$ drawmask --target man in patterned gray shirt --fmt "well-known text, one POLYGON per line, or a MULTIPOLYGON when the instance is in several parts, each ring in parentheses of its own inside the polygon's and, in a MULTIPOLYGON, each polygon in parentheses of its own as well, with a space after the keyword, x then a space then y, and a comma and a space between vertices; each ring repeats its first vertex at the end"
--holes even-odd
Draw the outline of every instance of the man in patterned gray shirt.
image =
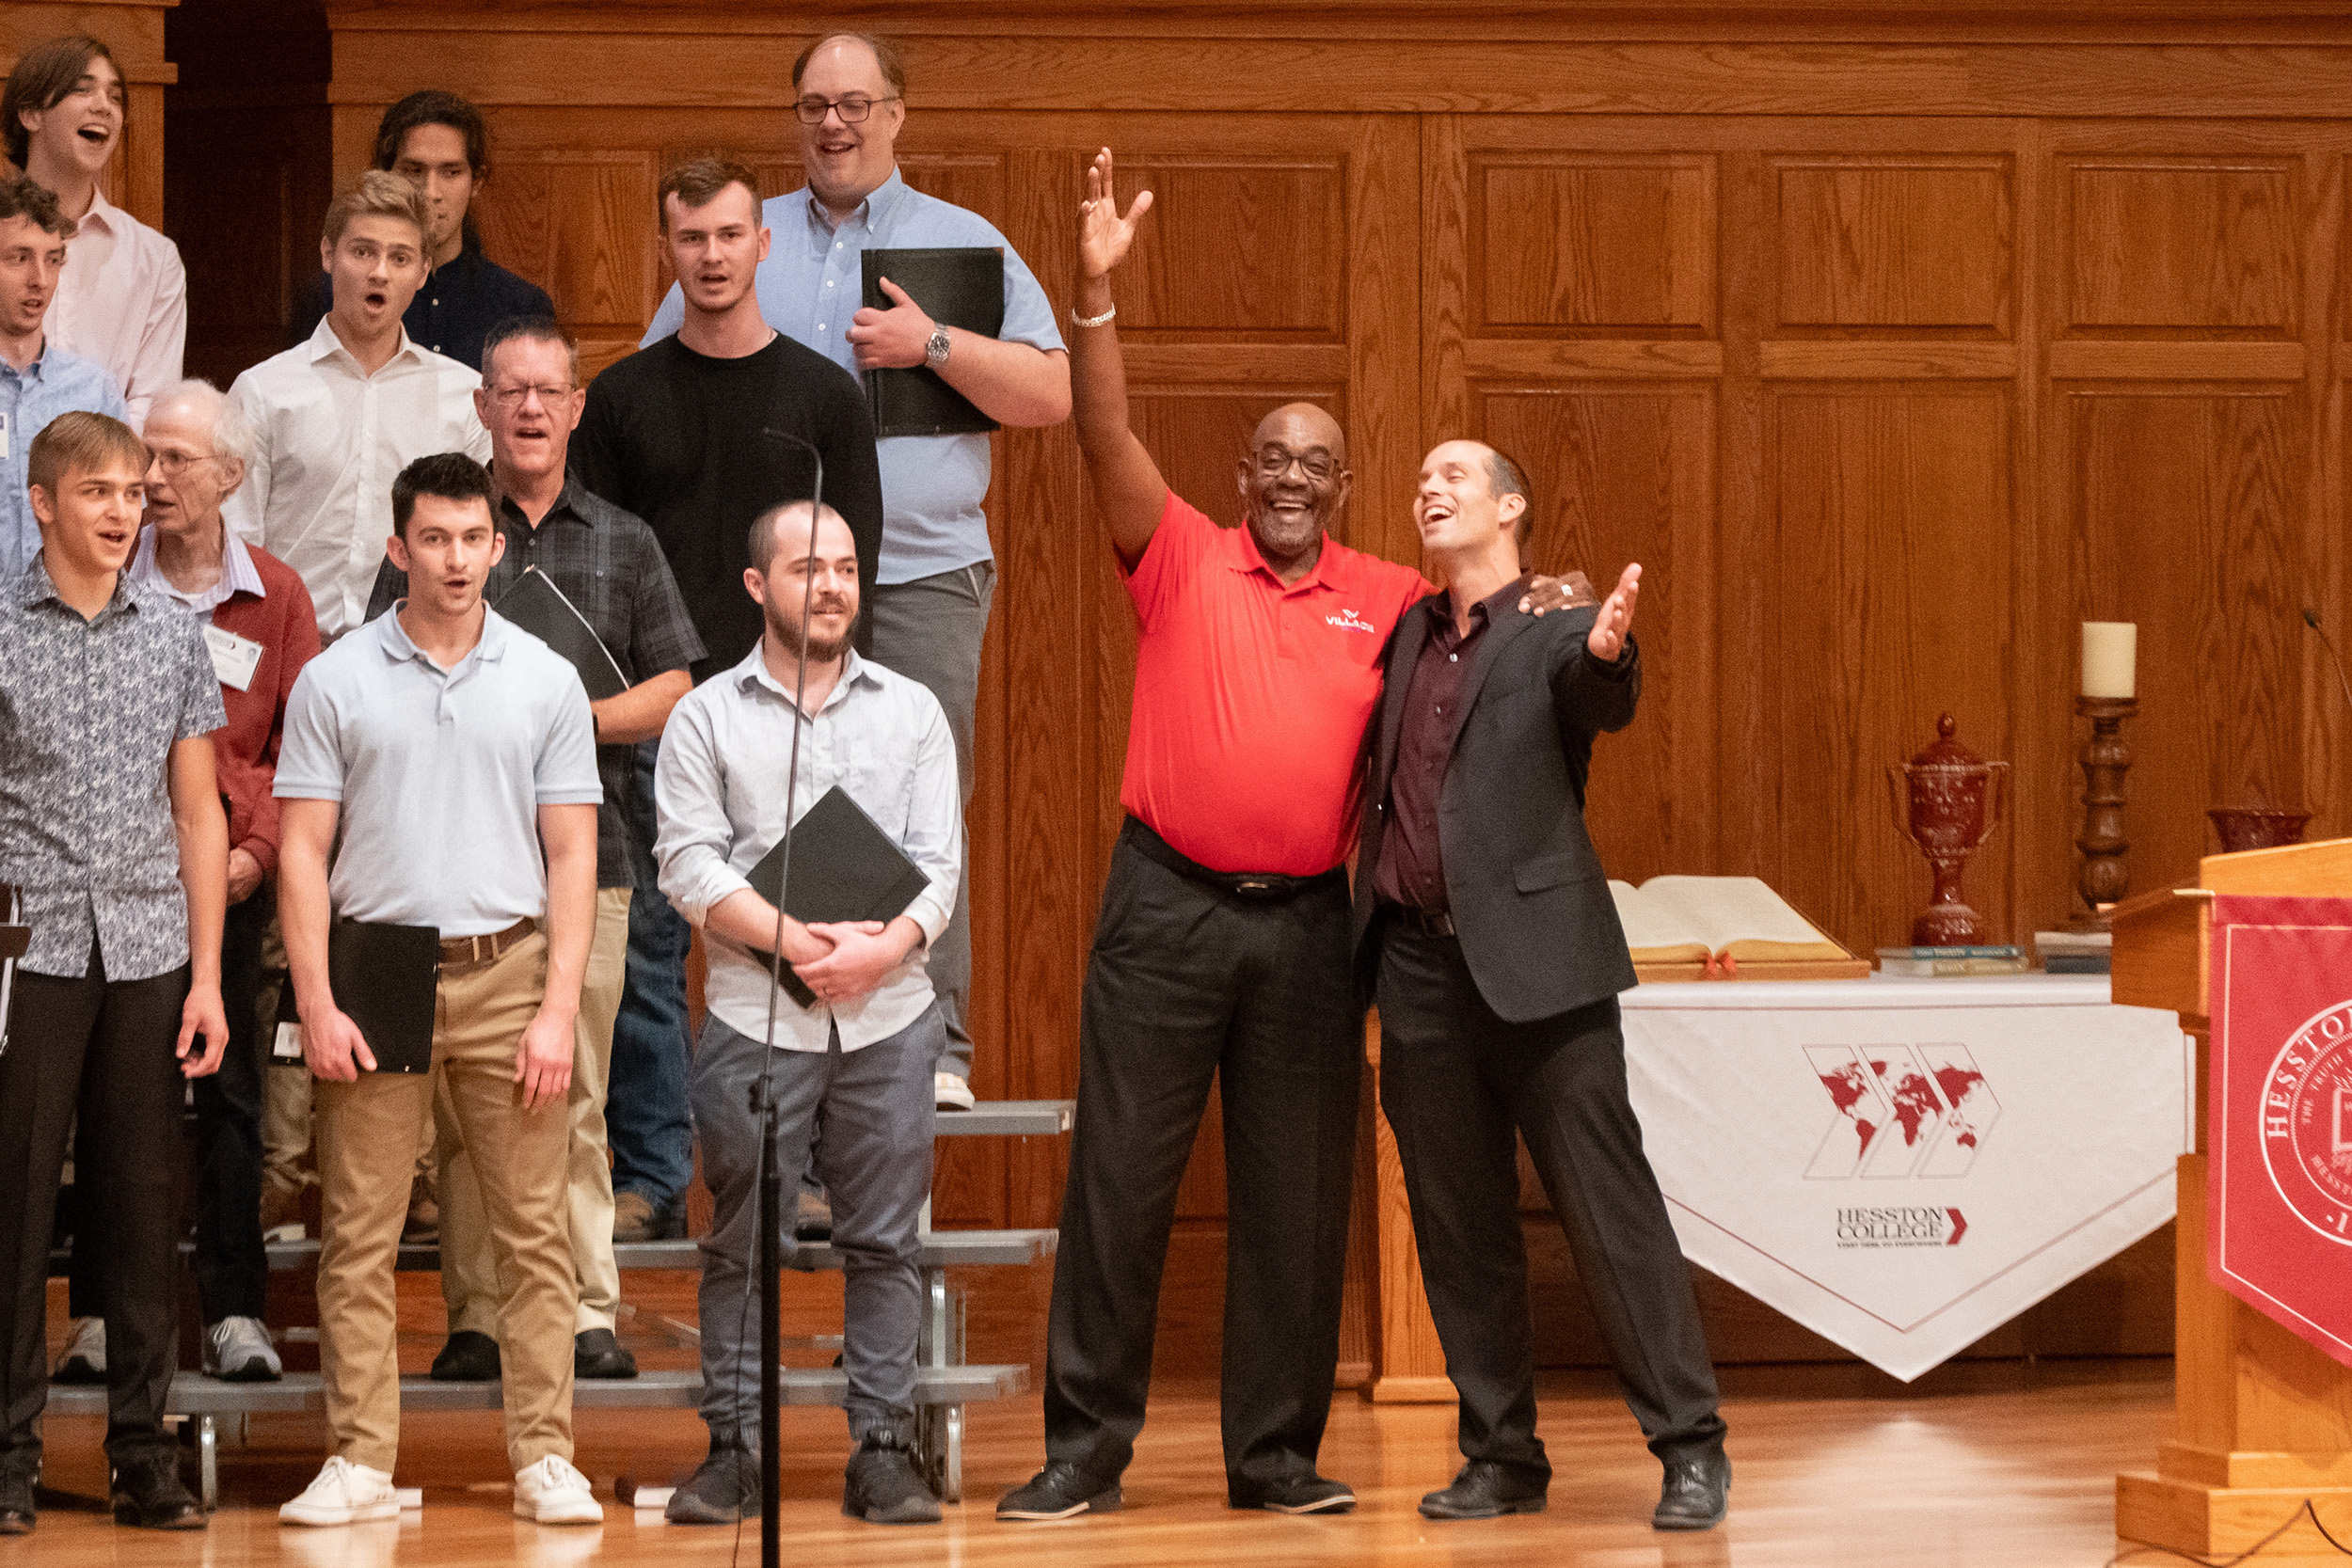
POLYGON ((138 535, 148 452, 127 426, 102 414, 62 413, 31 443, 28 497, 40 526, 41 552, 0 597, 0 879, 19 889, 33 938, 15 982, 10 1033, 0 1052, 0 1148, 21 1152, 0 1175, 0 1254, 8 1286, 0 1305, 0 1535, 31 1530, 47 1388, 45 1305, 50 1227, 68 1133, 78 1111, 77 1180, 89 1193, 74 1244, 100 1248, 100 1301, 110 1342, 108 1449, 115 1521, 155 1528, 203 1528, 206 1516, 178 1479, 176 1449, 162 1421, 176 1358, 176 1162, 152 1156, 175 1141, 185 1078, 215 1071, 229 1039, 219 984, 229 845, 209 735, 226 723, 217 674, 198 622, 122 573, 138 535))

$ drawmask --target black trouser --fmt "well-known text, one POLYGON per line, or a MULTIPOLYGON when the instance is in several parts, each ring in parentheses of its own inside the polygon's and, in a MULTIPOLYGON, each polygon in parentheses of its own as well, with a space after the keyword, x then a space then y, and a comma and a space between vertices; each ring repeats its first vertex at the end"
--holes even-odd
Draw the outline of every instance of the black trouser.
POLYGON ((16 974, 8 1044, 0 1060, 0 1245, 5 1245, 8 1289, 0 1311, 7 1357, 0 1364, 0 1469, 24 1476, 40 1464, 39 1419, 47 1397, 46 1287, 52 1224, 69 1129, 75 1127, 76 1182, 82 1196, 74 1246, 94 1267, 91 1281, 108 1331, 109 1456, 117 1464, 170 1445, 162 1419, 176 1362, 177 1130, 183 1101, 183 1083, 173 1049, 191 976, 186 966, 149 979, 109 983, 94 943, 86 976, 70 979, 23 973, 16 974))
POLYGON ((1327 1420, 1336 1364, 1362 1049, 1349 985, 1349 907, 1344 874, 1335 872, 1284 899, 1257 899, 1208 886, 1145 857, 1131 821, 1112 857, 1082 997, 1078 1101, 1053 1290, 1044 1402, 1048 1454, 1106 1480, 1124 1470, 1144 1420, 1161 1281, 1178 1190, 1215 1075, 1220 1086, 1228 1194, 1227 1266, 1222 1353, 1222 1441, 1230 1479, 1259 1484, 1311 1471, 1327 1420))
POLYGON ((1692 1287, 1629 1099, 1619 1008, 1615 997, 1545 1020, 1514 1024, 1498 1018, 1478 991, 1455 938, 1422 935, 1385 919, 1376 994, 1381 1017, 1381 1101, 1399 1148, 1426 1293, 1459 1399, 1459 1445, 1464 1455, 1549 1477, 1536 1421, 1534 1353, 1514 1131, 1523 1138, 1573 1253, 1575 1266, 1627 1401, 1655 1454, 1669 1463, 1720 1451, 1724 1430, 1692 1287))
MULTIPOLYGON (((266 881, 250 897, 227 909, 223 936, 222 990, 230 1040, 217 1072, 193 1081, 197 1140, 196 1260, 202 1321, 208 1326, 232 1315, 262 1319, 265 1312, 267 1258, 260 1224, 263 1081, 268 1043, 257 1020, 263 937, 274 911, 275 884, 266 881)), ((69 1311, 75 1318, 102 1316, 89 1251, 76 1243, 69 1275, 69 1311)), ((85 1196, 76 1191, 77 1214, 85 1196)))

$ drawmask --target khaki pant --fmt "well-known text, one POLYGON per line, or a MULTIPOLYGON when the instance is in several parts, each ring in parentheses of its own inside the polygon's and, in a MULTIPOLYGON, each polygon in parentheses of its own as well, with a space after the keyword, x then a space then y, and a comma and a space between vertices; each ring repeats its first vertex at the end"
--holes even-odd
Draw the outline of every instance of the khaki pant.
MULTIPOLYGON (((612 1249, 613 1196, 604 1114, 613 1034, 625 976, 629 888, 600 889, 575 1035, 575 1061, 568 1103, 570 1136, 566 1196, 571 1251, 579 1292, 573 1333, 615 1327, 620 1278, 612 1249)), ((491 1240, 478 1183, 459 1129, 451 1117, 437 1117, 442 1287, 452 1331, 497 1334, 499 1297, 491 1240)))
POLYGON ((525 1111, 514 1070, 518 1041, 544 997, 548 956, 544 933, 532 934, 493 963, 441 970, 431 1074, 364 1074, 355 1083, 316 1083, 315 1118, 324 1212, 324 1235, 317 1287, 326 1403, 335 1454, 389 1473, 396 1463, 400 1420, 394 1261, 407 1201, 419 1129, 437 1117, 453 1122, 476 1155, 475 1171, 502 1291, 497 1335, 501 1343, 506 1438, 511 1467, 517 1472, 550 1453, 571 1458, 572 1322, 576 1300, 564 1197, 568 1119, 558 1108, 525 1111))

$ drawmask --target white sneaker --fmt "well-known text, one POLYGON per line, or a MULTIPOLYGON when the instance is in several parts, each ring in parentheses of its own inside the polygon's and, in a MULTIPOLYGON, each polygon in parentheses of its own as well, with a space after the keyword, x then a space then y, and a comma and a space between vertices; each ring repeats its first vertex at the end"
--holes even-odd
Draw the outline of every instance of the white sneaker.
POLYGON ((206 1329, 203 1338, 203 1369, 206 1374, 224 1382, 254 1382, 278 1381, 282 1375, 282 1365, 269 1329, 259 1320, 250 1317, 231 1315, 206 1329))
POLYGON ((939 1111, 974 1109, 976 1101, 967 1080, 963 1076, 944 1070, 935 1072, 935 1108, 939 1111))
POLYGON ((591 1482, 564 1457, 550 1453, 516 1475, 513 1512, 518 1517, 545 1525, 602 1524, 603 1510, 595 1497, 591 1482))
POLYGON ((281 1506, 278 1516, 281 1524, 326 1527, 346 1525, 372 1520, 397 1519, 401 1511, 390 1474, 360 1465, 338 1456, 329 1458, 316 1478, 301 1496, 281 1506))
POLYGON ((56 1382, 70 1384, 104 1384, 107 1378, 106 1338, 103 1320, 96 1317, 73 1319, 69 1327, 67 1341, 53 1368, 52 1376, 56 1382))

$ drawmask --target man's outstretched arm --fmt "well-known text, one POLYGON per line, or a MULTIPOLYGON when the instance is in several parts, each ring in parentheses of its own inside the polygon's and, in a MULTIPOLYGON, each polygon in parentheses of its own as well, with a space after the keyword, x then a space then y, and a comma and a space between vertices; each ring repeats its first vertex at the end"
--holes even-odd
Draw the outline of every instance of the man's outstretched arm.
MULTIPOLYGON (((1124 564, 1133 569, 1147 549, 1166 507, 1168 485, 1130 425, 1126 383, 1115 324, 1083 326, 1073 321, 1070 339, 1073 398, 1076 432, 1097 507, 1124 564)), ((1125 257, 1152 199, 1151 191, 1139 192, 1123 218, 1118 212, 1113 182, 1114 162, 1105 147, 1087 173, 1087 195, 1078 222, 1078 286, 1073 316, 1082 320, 1104 316, 1115 309, 1109 275, 1125 257)))

